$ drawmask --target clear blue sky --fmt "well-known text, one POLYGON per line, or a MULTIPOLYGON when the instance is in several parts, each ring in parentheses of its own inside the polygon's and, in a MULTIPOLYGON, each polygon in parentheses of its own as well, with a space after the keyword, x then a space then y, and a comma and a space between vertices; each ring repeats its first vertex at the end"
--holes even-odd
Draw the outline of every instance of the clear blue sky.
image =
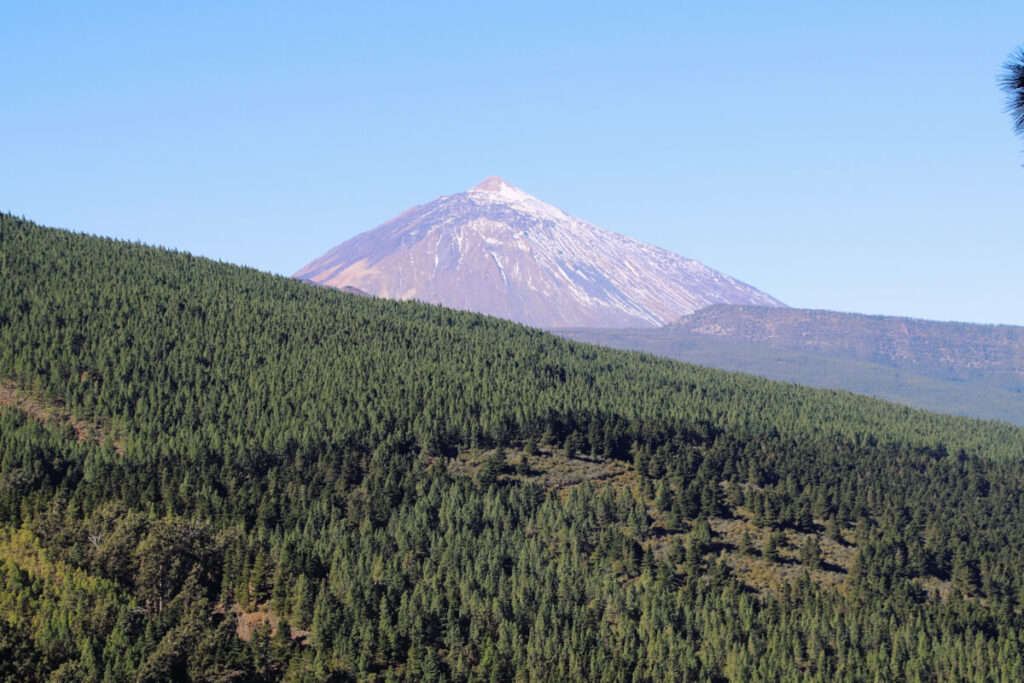
POLYGON ((702 261, 798 306, 954 320, 1024 324, 1024 141, 1014 138, 995 79, 1012 48, 1024 42, 1024 2, 802 3, 487 3, 466 3, 68 3, 5 3, 0 20, 0 208, 50 225, 167 246, 288 275, 330 247, 416 204, 465 189, 493 173, 583 219, 702 261))

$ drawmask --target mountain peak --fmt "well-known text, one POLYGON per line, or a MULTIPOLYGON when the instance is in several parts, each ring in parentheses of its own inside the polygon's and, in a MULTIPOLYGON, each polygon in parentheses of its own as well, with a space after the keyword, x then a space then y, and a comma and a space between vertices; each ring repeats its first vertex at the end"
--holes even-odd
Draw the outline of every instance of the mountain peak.
POLYGON ((412 208, 395 218, 332 249, 297 272, 296 277, 319 284, 336 287, 352 286, 376 296, 426 301, 507 318, 538 327, 655 327, 715 303, 779 306, 780 302, 752 287, 677 254, 598 228, 518 189, 496 175, 463 192, 412 208))
POLYGON ((472 191, 500 192, 504 188, 517 189, 502 178, 495 175, 485 179, 469 190, 472 191))
POLYGON ((482 181, 470 189, 468 192, 473 193, 479 193, 483 192, 497 196, 492 198, 500 199, 511 201, 524 201, 533 200, 538 201, 531 195, 512 185, 499 176, 491 176, 482 181))

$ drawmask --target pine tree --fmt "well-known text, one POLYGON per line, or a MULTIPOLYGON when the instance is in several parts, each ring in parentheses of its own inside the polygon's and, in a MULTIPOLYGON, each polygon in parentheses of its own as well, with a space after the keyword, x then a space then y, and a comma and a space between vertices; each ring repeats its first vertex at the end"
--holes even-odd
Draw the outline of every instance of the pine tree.
POLYGON ((668 512, 672 507, 673 501, 673 497, 671 489, 666 479, 661 479, 658 484, 657 491, 654 504, 656 509, 661 512, 668 512))
POLYGON ((828 519, 826 526, 826 536, 831 540, 841 545, 845 545, 845 541, 843 537, 841 526, 840 526, 836 517, 833 516, 828 519))
POLYGON ((476 479, 480 486, 486 488, 497 482, 498 477, 504 468, 506 463, 504 450, 500 447, 487 456, 477 473, 476 479))
POLYGON ((755 552, 753 541, 748 531, 745 530, 741 539, 739 550, 743 555, 753 555, 755 552))
POLYGON ((801 548, 800 556, 801 564, 810 569, 820 569, 823 561, 821 549, 818 540, 816 536, 810 536, 801 548))
POLYGON ((699 551, 703 554, 711 549, 712 538, 713 534, 708 519, 702 516, 696 521, 692 534, 692 538, 696 543, 699 551))
POLYGON ((762 554, 765 559, 771 562, 776 563, 781 560, 779 551, 780 545, 780 540, 779 535, 782 533, 777 531, 769 535, 762 554))
POLYGON ((684 564, 684 572, 691 577, 701 574, 704 566, 700 544, 696 539, 691 537, 686 549, 684 564))

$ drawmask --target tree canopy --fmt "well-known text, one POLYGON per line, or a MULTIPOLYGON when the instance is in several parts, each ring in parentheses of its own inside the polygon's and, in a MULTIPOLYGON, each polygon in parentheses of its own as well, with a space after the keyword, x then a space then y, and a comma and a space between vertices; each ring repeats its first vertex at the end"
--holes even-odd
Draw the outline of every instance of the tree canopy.
POLYGON ((928 414, 849 394, 808 389, 569 341, 493 318, 420 304, 358 297, 180 253, 49 229, 0 214, 0 375, 13 399, 0 408, 0 675, 21 680, 716 680, 1021 679, 1024 674, 1024 575, 1024 431, 1010 425, 928 414), (588 474, 575 480, 556 472, 572 467, 588 474))

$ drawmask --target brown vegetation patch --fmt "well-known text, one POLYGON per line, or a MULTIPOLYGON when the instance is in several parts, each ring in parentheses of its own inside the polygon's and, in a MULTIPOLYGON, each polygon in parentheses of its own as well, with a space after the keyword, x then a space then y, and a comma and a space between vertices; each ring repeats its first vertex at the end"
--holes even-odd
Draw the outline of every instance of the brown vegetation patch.
MULTIPOLYGON (((560 449, 539 447, 533 455, 527 455, 528 467, 524 472, 519 466, 524 453, 518 450, 505 450, 505 467, 497 480, 506 482, 517 481, 537 483, 547 488, 567 489, 585 482, 614 482, 619 485, 625 482, 618 480, 631 474, 632 468, 628 464, 617 461, 600 459, 581 454, 567 455, 560 449)), ((487 451, 473 450, 463 452, 448 462, 449 471, 454 474, 473 477, 482 468, 483 463, 496 452, 492 449, 487 451)))
MULTIPOLYGON (((269 609, 269 605, 259 605, 256 610, 247 613, 239 603, 234 603, 230 609, 230 614, 235 615, 237 619, 236 633, 240 639, 246 642, 250 642, 257 629, 264 625, 269 623, 270 630, 268 635, 272 637, 277 634, 281 617, 269 609)), ((311 631, 296 628, 292 626, 290 635, 292 640, 298 640, 305 645, 311 631)))
MULTIPOLYGON (((0 405, 8 406, 22 411, 31 419, 44 423, 54 423, 60 426, 67 425, 73 430, 74 438, 81 442, 103 443, 109 436, 108 431, 98 424, 77 418, 66 409, 61 399, 49 399, 40 393, 21 388, 11 379, 0 379, 0 405)), ((116 440, 112 442, 118 454, 123 454, 122 445, 116 440)))
MULTIPOLYGON (((840 544, 820 532, 825 527, 825 520, 816 520, 819 533, 808 533, 790 529, 784 531, 786 542, 779 550, 779 561, 769 561, 761 553, 774 529, 755 526, 750 512, 741 506, 730 508, 728 517, 709 519, 713 536, 711 548, 703 557, 707 565, 722 559, 739 580, 762 595, 785 583, 795 581, 806 572, 818 584, 846 592, 857 551, 850 529, 844 532, 844 543, 840 544), (800 550, 812 536, 816 536, 821 549, 822 563, 819 569, 808 568, 800 562, 800 550), (749 536, 753 552, 741 552, 744 534, 749 536)), ((672 529, 666 515, 655 508, 652 487, 648 487, 645 496, 640 476, 631 464, 615 460, 605 460, 582 454, 568 455, 560 448, 540 447, 531 455, 527 455, 528 469, 517 467, 523 456, 522 450, 505 450, 505 466, 498 478, 499 482, 531 482, 567 494, 572 487, 589 482, 597 487, 610 486, 616 491, 626 487, 645 502, 651 519, 651 534, 642 544, 659 560, 667 559, 674 541, 688 542, 693 523, 688 521, 683 529, 672 529)), ((448 461, 449 472, 475 478, 495 451, 470 450, 448 461)), ((932 590, 942 588, 927 586, 932 590)))

